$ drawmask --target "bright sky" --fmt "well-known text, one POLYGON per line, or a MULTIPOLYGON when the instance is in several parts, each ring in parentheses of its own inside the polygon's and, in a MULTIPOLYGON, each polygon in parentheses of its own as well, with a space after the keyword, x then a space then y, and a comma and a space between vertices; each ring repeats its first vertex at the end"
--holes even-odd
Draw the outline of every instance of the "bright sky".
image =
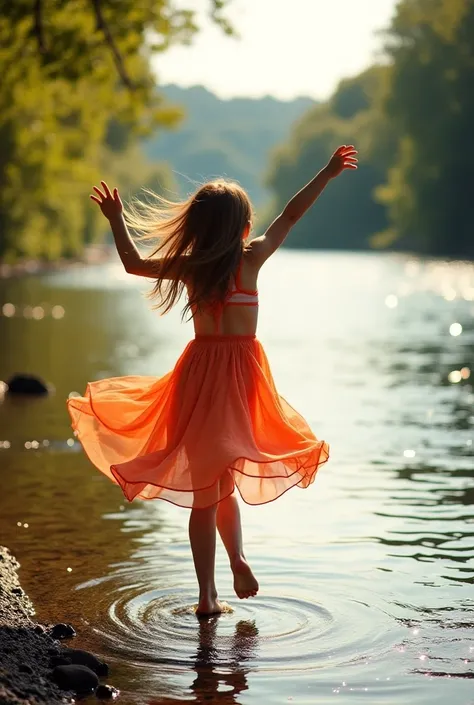
POLYGON ((323 100, 330 95, 341 78, 357 74, 372 63, 382 45, 382 38, 375 35, 376 30, 387 28, 398 0, 232 0, 227 11, 227 15, 240 35, 240 40, 228 37, 207 19, 206 12, 210 5, 210 0, 178 0, 177 6, 197 9, 203 29, 190 47, 176 46, 154 60, 160 83, 176 83, 181 86, 204 85, 221 97, 273 95, 286 100, 302 94, 323 100))

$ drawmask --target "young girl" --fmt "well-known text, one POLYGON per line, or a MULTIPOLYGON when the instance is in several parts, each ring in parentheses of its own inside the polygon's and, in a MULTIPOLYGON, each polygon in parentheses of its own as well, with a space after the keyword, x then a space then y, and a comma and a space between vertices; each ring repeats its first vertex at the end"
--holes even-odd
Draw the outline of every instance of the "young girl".
POLYGON ((262 264, 281 246, 290 230, 315 201, 330 180, 346 169, 357 169, 356 149, 346 145, 339 147, 323 170, 293 197, 265 234, 250 241, 252 210, 247 194, 236 184, 218 180, 206 184, 186 201, 174 204, 161 200, 161 207, 143 203, 141 210, 133 208, 126 221, 142 235, 160 238, 159 246, 152 255, 144 259, 133 243, 124 220, 122 204, 117 189, 111 193, 105 181, 92 197, 109 221, 121 260, 128 273, 156 279, 154 292, 164 313, 172 309, 186 288, 187 300, 183 313, 192 315, 195 337, 183 351, 174 369, 163 377, 126 376, 89 383, 85 397, 70 398, 68 404, 73 427, 91 461, 114 482, 120 485, 127 500, 160 498, 191 509, 189 535, 199 588, 198 614, 221 613, 214 578, 216 527, 226 548, 234 578, 234 590, 240 599, 257 595, 258 583, 245 559, 236 486, 244 502, 255 505, 273 501, 295 485, 306 489, 313 481, 318 469, 328 458, 328 445, 314 436, 304 419, 277 393, 265 353, 256 336, 258 309, 257 277, 262 264))

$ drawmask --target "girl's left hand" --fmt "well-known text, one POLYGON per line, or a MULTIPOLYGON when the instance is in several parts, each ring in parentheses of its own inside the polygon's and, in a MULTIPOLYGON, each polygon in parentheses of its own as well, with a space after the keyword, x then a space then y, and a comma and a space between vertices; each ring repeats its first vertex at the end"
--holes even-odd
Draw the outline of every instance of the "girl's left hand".
POLYGON ((104 192, 103 192, 97 187, 93 187, 94 191, 98 194, 98 197, 94 195, 89 196, 94 201, 99 205, 104 216, 109 220, 121 214, 123 210, 123 206, 117 188, 113 189, 113 195, 105 181, 100 181, 104 192))
POLYGON ((326 169, 331 178, 338 176, 344 169, 357 169, 357 165, 358 159, 354 156, 359 154, 353 145, 341 145, 335 152, 328 163, 326 169))

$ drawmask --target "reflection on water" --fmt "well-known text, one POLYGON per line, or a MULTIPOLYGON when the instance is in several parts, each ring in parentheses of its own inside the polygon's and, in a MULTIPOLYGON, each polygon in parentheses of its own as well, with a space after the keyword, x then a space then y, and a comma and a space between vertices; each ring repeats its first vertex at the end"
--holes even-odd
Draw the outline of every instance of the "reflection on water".
POLYGON ((273 259, 262 274, 260 337, 265 345, 280 392, 307 417, 317 434, 331 442, 332 458, 309 491, 293 490, 276 502, 259 508, 242 507, 247 551, 263 588, 258 599, 239 602, 233 598, 226 554, 218 551, 216 572, 221 595, 235 611, 204 622, 195 617, 196 588, 187 536, 187 511, 158 502, 127 504, 119 490, 90 466, 71 434, 64 401, 71 392, 82 392, 87 380, 128 373, 161 375, 172 366, 191 334, 190 326, 179 326, 179 311, 161 319, 149 310, 142 296, 143 282, 123 274, 119 266, 111 265, 0 283, 0 380, 17 371, 39 373, 56 388, 55 396, 30 402, 6 400, 0 405, 1 539, 20 557, 23 583, 35 602, 41 619, 72 621, 79 633, 77 644, 96 651, 112 664, 112 682, 123 691, 121 701, 127 705, 191 702, 254 703, 329 703, 337 696, 374 704, 467 705, 472 701, 474 602, 474 406, 474 267, 466 263, 425 261, 396 256, 284 252, 273 259))

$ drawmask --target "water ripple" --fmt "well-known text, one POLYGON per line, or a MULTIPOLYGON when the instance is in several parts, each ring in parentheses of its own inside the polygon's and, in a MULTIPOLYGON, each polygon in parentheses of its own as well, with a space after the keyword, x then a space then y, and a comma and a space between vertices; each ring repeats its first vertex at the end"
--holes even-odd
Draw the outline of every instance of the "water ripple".
MULTIPOLYGON (((329 663, 332 667, 365 662, 376 655, 380 656, 393 648, 393 622, 382 610, 330 590, 324 591, 321 585, 321 594, 328 593, 320 603, 302 596, 299 589, 297 598, 278 594, 265 594, 254 600, 238 601, 224 594, 223 598, 237 608, 212 619, 216 624, 213 645, 215 652, 214 663, 224 666, 235 662, 237 652, 248 660, 258 655, 254 670, 279 672, 322 668, 329 663)), ((108 617, 94 630, 117 656, 141 665, 166 664, 174 668, 188 668, 194 664, 199 645, 202 620, 196 617, 190 591, 185 588, 171 590, 154 588, 137 580, 137 566, 129 566, 131 584, 127 584, 123 567, 120 572, 120 583, 115 587, 108 581, 97 586, 95 591, 108 617)))

